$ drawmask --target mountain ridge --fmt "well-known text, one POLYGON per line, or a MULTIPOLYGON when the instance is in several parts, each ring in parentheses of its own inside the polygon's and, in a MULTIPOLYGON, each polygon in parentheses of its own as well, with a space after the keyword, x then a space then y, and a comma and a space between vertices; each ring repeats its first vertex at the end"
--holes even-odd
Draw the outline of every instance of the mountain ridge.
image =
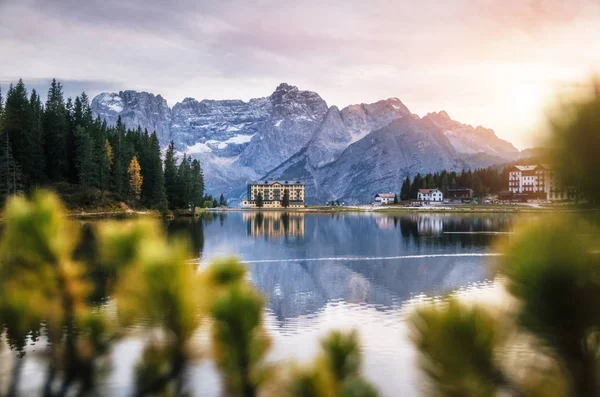
POLYGON ((442 169, 478 168, 516 159, 520 153, 511 143, 497 137, 494 131, 480 126, 476 127, 453 120, 443 111, 429 113, 422 118, 414 114, 397 98, 390 98, 371 103, 352 104, 340 109, 336 106, 330 106, 315 92, 301 90, 287 83, 280 83, 271 95, 246 101, 235 99, 216 100, 187 97, 170 108, 161 95, 128 90, 117 93, 101 93, 92 100, 92 112, 114 126, 119 115, 128 128, 140 127, 156 130, 162 146, 173 140, 178 151, 199 159, 204 167, 209 194, 224 193, 233 203, 242 200, 247 182, 267 178, 302 179, 307 185, 307 201, 315 203, 338 199, 354 202, 365 202, 379 190, 398 191, 402 179, 417 172, 433 172, 442 169))

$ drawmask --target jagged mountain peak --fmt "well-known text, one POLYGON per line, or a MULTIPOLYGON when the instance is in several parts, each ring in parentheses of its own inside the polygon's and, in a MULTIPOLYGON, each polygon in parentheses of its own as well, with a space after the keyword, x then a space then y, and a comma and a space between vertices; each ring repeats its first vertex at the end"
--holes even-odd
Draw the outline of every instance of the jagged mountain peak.
POLYGON ((433 123, 444 131, 444 133, 459 153, 468 154, 482 153, 489 154, 503 158, 512 162, 519 151, 510 143, 497 137, 493 130, 480 126, 474 127, 468 124, 464 124, 453 120, 444 110, 437 112, 428 113, 424 118, 433 123))
POLYGON ((205 171, 207 186, 211 194, 223 193, 233 202, 243 198, 246 182, 282 175, 287 179, 300 179, 307 184, 307 195, 319 201, 331 198, 367 199, 373 190, 396 191, 399 177, 419 172, 436 171, 441 167, 456 169, 492 165, 491 158, 503 160, 519 152, 509 143, 498 139, 492 130, 463 124, 453 120, 445 111, 430 113, 422 119, 412 113, 399 98, 393 97, 374 102, 350 105, 341 109, 336 106, 329 107, 320 94, 283 82, 270 95, 245 101, 237 99, 216 100, 187 97, 170 108, 162 96, 142 91, 129 90, 98 95, 92 101, 92 111, 113 126, 119 116, 129 129, 140 127, 157 131, 162 146, 173 140, 178 151, 200 159, 205 171), (478 163, 468 160, 476 156, 478 163))

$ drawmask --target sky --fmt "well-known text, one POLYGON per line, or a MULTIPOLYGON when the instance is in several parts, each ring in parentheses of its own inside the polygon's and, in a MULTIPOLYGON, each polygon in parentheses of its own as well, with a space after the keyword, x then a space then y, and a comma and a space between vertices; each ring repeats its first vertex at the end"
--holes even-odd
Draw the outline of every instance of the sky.
POLYGON ((329 105, 343 106, 397 97, 416 115, 443 110, 459 122, 493 128, 499 136, 522 148, 538 145, 551 103, 572 87, 578 87, 600 71, 600 0, 277 0, 0 0, 0 85, 5 93, 7 84, 22 77, 29 87, 46 92, 50 78, 62 80, 67 95, 74 96, 85 90, 89 95, 131 89, 161 94, 171 106, 186 97, 201 99, 248 99, 270 95, 279 83, 286 82, 302 89, 318 92, 329 105))

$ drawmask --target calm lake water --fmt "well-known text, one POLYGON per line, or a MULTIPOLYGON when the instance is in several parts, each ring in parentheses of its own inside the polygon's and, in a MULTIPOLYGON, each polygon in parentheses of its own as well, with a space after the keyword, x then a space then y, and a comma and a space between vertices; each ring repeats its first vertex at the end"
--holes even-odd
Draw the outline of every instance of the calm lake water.
MULTIPOLYGON (((446 292, 476 298, 497 299, 500 289, 488 264, 493 258, 494 239, 508 237, 517 216, 509 214, 469 215, 441 214, 415 214, 396 216, 369 213, 359 214, 315 214, 268 212, 231 212, 209 215, 198 221, 174 221, 166 225, 169 234, 184 234, 189 236, 197 253, 197 267, 206 266, 212 259, 228 255, 237 255, 247 264, 252 282, 267 298, 265 322, 273 338, 271 360, 284 362, 309 360, 318 352, 318 339, 332 329, 358 329, 365 356, 364 373, 377 386, 384 396, 417 396, 421 386, 414 351, 410 343, 405 318, 415 305, 428 300, 442 299, 446 292)), ((145 341, 138 337, 128 337, 117 345, 115 352, 114 369, 105 380, 107 395, 130 395, 132 370, 145 341)), ((219 394, 219 379, 209 360, 205 359, 191 368, 188 377, 194 395, 215 396, 219 394)), ((25 390, 34 390, 43 377, 32 346, 24 370, 25 390)), ((206 345, 206 337, 198 334, 199 345, 206 345)), ((3 372, 0 376, 4 382, 9 373, 3 372)), ((0 357, 12 354, 4 349, 0 357)))

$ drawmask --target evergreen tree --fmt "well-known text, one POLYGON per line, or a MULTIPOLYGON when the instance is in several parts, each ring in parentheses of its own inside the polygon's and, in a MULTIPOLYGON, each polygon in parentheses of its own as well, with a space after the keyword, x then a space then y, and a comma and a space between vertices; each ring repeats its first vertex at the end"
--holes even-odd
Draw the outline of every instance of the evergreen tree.
POLYGON ((40 98, 36 91, 32 90, 31 96, 29 101, 30 107, 30 126, 29 153, 32 169, 29 178, 30 187, 41 185, 45 179, 45 174, 44 139, 43 121, 44 113, 43 106, 40 98))
POLYGON ((226 207, 227 205, 227 203, 225 199, 223 194, 221 193, 219 200, 219 207, 226 207))
POLYGON ((440 182, 441 188, 441 192, 442 190, 444 196, 445 198, 448 194, 449 186, 448 177, 447 173, 444 173, 441 179, 441 184, 440 182))
POLYGON ((282 200, 282 207, 286 208, 289 207, 290 202, 289 197, 289 190, 285 188, 282 200))
POLYGON ((26 185, 33 173, 31 158, 29 151, 30 147, 31 129, 30 123, 31 111, 26 89, 22 80, 20 80, 15 87, 11 85, 8 91, 7 96, 3 119, 4 129, 10 143, 13 161, 23 170, 26 185))
POLYGON ((149 205, 153 208, 160 210, 161 212, 165 212, 167 208, 167 198, 165 190, 165 186, 162 165, 160 146, 156 133, 153 133, 150 138, 150 142, 148 168, 145 179, 146 183, 142 186, 145 187, 150 191, 149 196, 149 205))
POLYGON ((164 166, 164 182, 166 194, 168 205, 170 209, 176 209, 176 201, 178 193, 177 178, 177 172, 175 150, 173 141, 171 141, 167 148, 165 155, 164 166))
MULTIPOLYGON (((192 203, 192 185, 191 162, 191 158, 184 154, 182 161, 179 166, 177 174, 177 193, 175 201, 175 204, 177 208, 189 209, 192 203)), ((214 205, 215 208, 218 204, 218 203, 214 205)))
POLYGON ((412 183, 410 187, 410 193, 409 198, 411 199, 415 199, 417 198, 418 190, 423 188, 423 185, 425 182, 422 177, 420 173, 418 173, 414 178, 412 183))
POLYGON ((142 188, 143 178, 141 174, 141 169, 138 161, 136 156, 134 156, 131 161, 127 170, 129 177, 129 185, 131 193, 133 197, 136 201, 140 199, 141 192, 142 188))
POLYGON ((398 204, 399 202, 397 194, 394 194, 394 199, 393 204, 398 204))
POLYGON ((192 175, 192 205, 194 209, 202 206, 204 191, 204 182, 203 173, 200 162, 196 159, 192 161, 191 171, 192 175))
POLYGON ((426 183, 427 189, 433 189, 437 188, 437 186, 433 175, 432 174, 428 174, 426 183))
POLYGON ((114 183, 115 191, 122 196, 126 196, 128 188, 128 177, 127 168, 134 154, 129 141, 127 140, 125 127, 119 115, 116 123, 114 140, 112 144, 114 160, 114 165, 113 169, 114 173, 114 183))
POLYGON ((66 135, 69 128, 69 121, 67 117, 67 110, 64 103, 62 85, 53 79, 48 94, 44 116, 44 149, 46 160, 46 168, 48 177, 53 181, 58 181, 63 179, 67 176, 68 172, 67 148, 66 135))
POLYGON ((410 197, 411 193, 411 182, 409 177, 407 176, 402 185, 400 195, 400 199, 403 200, 408 200, 412 197, 410 197))
POLYGON ((8 134, 2 134, 0 137, 0 199, 4 201, 11 195, 15 194, 22 190, 22 172, 20 166, 16 163, 12 154, 12 148, 8 134))
POLYGON ((86 129, 80 125, 76 129, 75 139, 76 147, 76 162, 75 162, 78 174, 78 182, 82 185, 88 187, 94 186, 97 181, 96 173, 98 169, 97 164, 97 159, 94 158, 94 147, 92 139, 86 129))
POLYGON ((256 205, 258 208, 262 208, 264 205, 264 199, 262 193, 263 192, 259 192, 256 196, 256 205))

